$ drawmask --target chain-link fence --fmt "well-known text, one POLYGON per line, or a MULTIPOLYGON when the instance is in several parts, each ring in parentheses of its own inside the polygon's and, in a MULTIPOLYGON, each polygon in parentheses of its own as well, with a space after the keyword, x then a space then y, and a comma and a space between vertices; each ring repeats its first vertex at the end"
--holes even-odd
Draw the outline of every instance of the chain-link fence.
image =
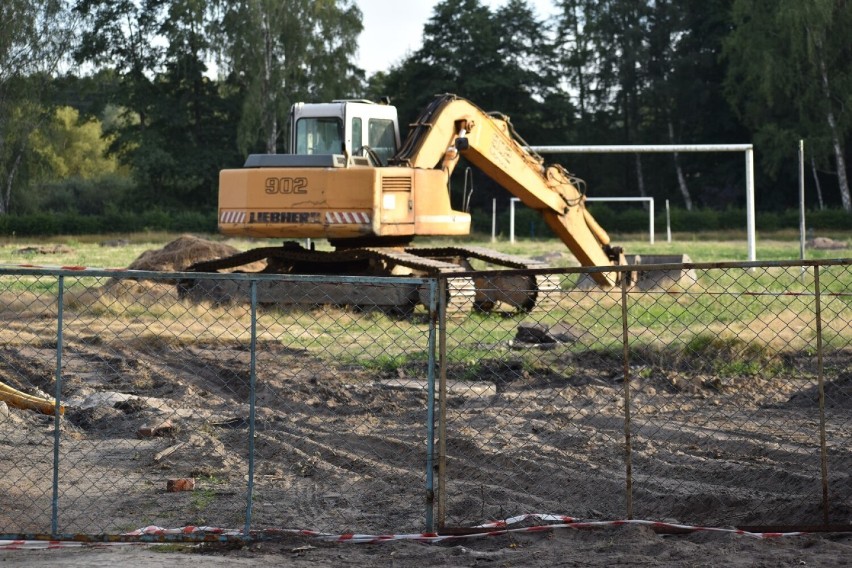
POLYGON ((7 405, 0 419, 0 531, 9 534, 118 534, 144 526, 180 527, 186 525, 246 528, 288 527, 327 530, 423 530, 425 505, 430 375, 434 379, 434 321, 425 309, 402 316, 367 299, 407 287, 434 304, 436 282, 412 279, 260 277, 184 277, 154 273, 26 270, 0 276, 3 327, 0 354, 0 380, 7 388, 7 405), (264 289, 273 283, 283 291, 278 304, 265 304, 264 289), (400 359, 418 363, 411 376, 392 372, 400 359), (336 307, 329 297, 348 293, 358 304, 336 307), (65 409, 60 419, 54 413, 54 398, 65 409), (38 406, 32 394, 50 402, 38 406))
POLYGON ((91 270, 0 268, 0 452, 0 533, 7 535, 116 535, 148 525, 310 529, 332 532, 400 533, 463 526, 524 513, 543 512, 602 519, 633 517, 717 525, 848 524, 852 513, 850 434, 852 375, 850 368, 850 263, 840 262, 694 265, 673 281, 651 276, 671 274, 671 267, 645 268, 637 285, 604 291, 586 284, 582 269, 526 272, 530 278, 471 276, 478 286, 476 311, 453 310, 459 275, 450 280, 181 274, 91 270), (548 292, 489 290, 528 281, 548 292), (536 308, 518 313, 516 298, 536 298, 536 308))
POLYGON ((449 527, 531 511, 558 512, 584 518, 622 518, 669 519, 684 523, 724 526, 849 524, 852 519, 852 428, 852 270, 846 261, 817 263, 737 263, 658 266, 644 269, 635 285, 604 291, 585 285, 587 275, 564 271, 562 290, 550 299, 548 308, 521 315, 475 317, 448 320, 443 372, 449 385, 491 385, 492 390, 471 389, 447 396, 439 514, 449 527))

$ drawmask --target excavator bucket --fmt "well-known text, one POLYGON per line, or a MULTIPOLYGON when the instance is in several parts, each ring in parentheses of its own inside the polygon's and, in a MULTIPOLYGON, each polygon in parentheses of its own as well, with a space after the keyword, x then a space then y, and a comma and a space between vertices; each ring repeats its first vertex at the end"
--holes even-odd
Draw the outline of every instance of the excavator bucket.
MULTIPOLYGON (((630 272, 631 290, 640 291, 661 291, 668 292, 689 290, 697 284, 697 275, 694 269, 684 266, 693 263, 688 255, 627 255, 625 259, 627 264, 636 268, 630 272)), ((577 281, 576 288, 583 290, 590 290, 600 287, 588 274, 583 274, 577 281)))
POLYGON ((688 255, 651 255, 633 255, 628 258, 628 264, 637 266, 634 283, 634 289, 641 291, 670 291, 687 290, 697 285, 697 275, 694 269, 682 266, 693 262, 688 255), (642 267, 649 267, 643 271, 642 267))

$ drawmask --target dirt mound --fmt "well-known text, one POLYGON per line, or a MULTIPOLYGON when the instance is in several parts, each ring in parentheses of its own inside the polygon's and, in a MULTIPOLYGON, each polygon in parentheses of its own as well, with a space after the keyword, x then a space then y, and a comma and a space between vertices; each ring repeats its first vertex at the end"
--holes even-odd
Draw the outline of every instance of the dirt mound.
POLYGON ((14 251, 14 254, 23 255, 30 255, 37 254, 48 255, 71 254, 75 251, 66 245, 56 244, 57 245, 30 246, 18 249, 14 251))
MULTIPOLYGON (((836 379, 826 381, 824 386, 825 404, 825 408, 842 410, 847 409, 852 409, 852 373, 841 373, 836 379)), ((819 390, 817 385, 808 389, 797 392, 789 399, 788 405, 794 407, 813 407, 819 405, 819 390)))
POLYGON ((240 252, 237 248, 221 243, 217 243, 189 235, 183 235, 159 249, 145 251, 129 265, 127 269, 166 272, 178 272, 183 271, 189 266, 197 262, 217 259, 240 252))
MULTIPOLYGON (((222 258, 241 252, 232 246, 203 239, 190 235, 183 235, 159 249, 145 251, 130 264, 126 269, 156 272, 183 272, 194 263, 222 258)), ((153 306, 163 302, 172 303, 177 300, 176 280, 170 279, 147 280, 143 278, 133 277, 131 278, 111 278, 100 288, 87 290, 81 293, 72 293, 67 296, 69 305, 86 304, 96 301, 104 297, 128 299, 145 306, 153 306)), ((256 262, 238 267, 244 271, 258 272, 265 268, 265 262, 256 262)))
POLYGON ((849 248, 845 242, 823 237, 817 237, 807 241, 806 244, 807 248, 822 250, 832 250, 849 248))

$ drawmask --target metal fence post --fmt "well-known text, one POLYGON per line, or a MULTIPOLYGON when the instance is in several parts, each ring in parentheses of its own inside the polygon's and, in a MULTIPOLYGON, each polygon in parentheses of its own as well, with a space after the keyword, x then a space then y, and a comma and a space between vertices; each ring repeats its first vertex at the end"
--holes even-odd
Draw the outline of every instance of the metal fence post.
POLYGON ((249 413, 248 470, 246 515, 243 537, 248 537, 250 533, 252 511, 255 459, 255 447, 256 389, 257 321, 257 280, 252 280, 250 284, 250 372, 249 413))
POLYGON ((427 400, 427 445, 426 468, 426 513, 425 532, 430 533, 434 532, 434 504, 435 500, 434 483, 435 400, 435 368, 436 328, 438 324, 437 293, 437 281, 433 279, 429 283, 429 316, 428 343, 428 377, 427 400))
POLYGON ((64 276, 60 275, 58 279, 57 314, 57 337, 55 382, 54 433, 53 462, 52 497, 51 526, 51 534, 56 538, 58 534, 59 467, 60 451, 61 413, 62 361, 64 298, 64 276))
POLYGON ((438 282, 438 306, 439 344, 438 348, 439 378, 439 412, 438 435, 439 439, 438 450, 438 463, 437 526, 442 529, 445 525, 447 504, 446 499, 446 407, 447 359, 447 325, 446 306, 448 282, 446 278, 440 278, 438 282))
POLYGON ((819 414, 821 471, 822 493, 823 523, 827 525, 829 520, 829 489, 826 436, 825 398, 823 356, 822 327, 820 277, 819 265, 814 265, 815 310, 817 343, 818 400, 819 414))
POLYGON ((803 140, 799 140, 798 148, 799 172, 799 220, 800 254, 800 259, 804 261, 806 253, 806 245, 805 241, 806 237, 805 212, 805 196, 804 173, 804 144, 803 140))
POLYGON ((621 294, 623 346, 624 400, 624 414, 625 420, 624 427, 625 441, 626 499, 627 519, 633 519, 632 472, 632 451, 630 405, 630 396, 629 343, 627 299, 628 283, 627 273, 621 272, 621 294))

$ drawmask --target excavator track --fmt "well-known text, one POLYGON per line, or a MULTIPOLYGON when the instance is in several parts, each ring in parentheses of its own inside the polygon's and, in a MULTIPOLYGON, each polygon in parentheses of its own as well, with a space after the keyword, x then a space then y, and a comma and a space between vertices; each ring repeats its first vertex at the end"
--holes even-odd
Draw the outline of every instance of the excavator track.
POLYGON ((539 309, 549 309, 556 306, 561 290, 559 276, 555 274, 536 272, 527 273, 513 271, 540 271, 551 267, 547 263, 523 257, 503 253, 490 249, 479 247, 447 247, 445 248, 411 248, 406 250, 419 256, 427 256, 431 258, 448 259, 452 262, 462 263, 471 269, 470 258, 482 261, 489 265, 502 269, 501 271, 483 270, 474 279, 476 286, 475 308, 482 311, 492 311, 501 307, 510 310, 530 311, 534 308, 539 309))
MULTIPOLYGON (((189 267, 189 271, 202 272, 237 271, 249 264, 265 260, 267 266, 260 273, 340 275, 353 276, 396 276, 407 275, 420 277, 447 276, 447 315, 468 313, 475 309, 486 311, 501 309, 528 311, 537 305, 550 305, 560 286, 554 275, 518 272, 548 267, 545 263, 477 247, 415 248, 400 249, 386 248, 367 248, 347 249, 328 252, 308 250, 295 243, 288 243, 281 247, 262 247, 220 259, 197 263, 189 267), (478 271, 479 275, 471 276, 470 258, 512 271, 478 271)), ((273 280, 259 280, 257 288, 258 302, 262 304, 291 305, 338 305, 371 306, 409 314, 418 303, 429 305, 428 292, 417 283, 369 286, 347 280, 320 282, 291 282, 284 286, 273 280)), ((179 282, 179 294, 194 301, 209 301, 215 303, 241 302, 249 297, 249 281, 193 279, 179 282)))
MULTIPOLYGON (((451 277, 452 272, 463 272, 464 268, 457 265, 411 254, 401 250, 378 248, 349 249, 330 252, 307 250, 293 242, 281 247, 263 247, 215 260, 196 263, 187 269, 192 272, 236 272, 248 264, 265 261, 267 266, 260 273, 332 275, 387 277, 399 275, 423 276, 448 275, 448 313, 469 312, 473 307, 475 293, 474 280, 469 277, 451 277)), ((257 299, 260 304, 291 305, 347 305, 365 307, 376 307, 404 313, 410 312, 418 303, 429 304, 428 292, 417 283, 369 286, 346 280, 321 282, 290 282, 283 287, 279 281, 259 280, 257 288, 257 299)), ((225 280, 190 279, 179 282, 180 296, 196 301, 208 301, 219 304, 244 301, 249 298, 250 284, 244 280, 225 280)))
MULTIPOLYGON (((464 268, 456 264, 416 255, 408 251, 398 251, 381 249, 367 249, 386 261, 390 261, 395 265, 421 272, 423 276, 432 276, 443 275, 447 276, 447 314, 466 313, 471 311, 474 305, 475 297, 475 284, 474 279, 467 277, 455 277, 449 276, 455 272, 463 272, 464 268)), ((421 294, 420 302, 428 306, 428 296, 421 294)))

